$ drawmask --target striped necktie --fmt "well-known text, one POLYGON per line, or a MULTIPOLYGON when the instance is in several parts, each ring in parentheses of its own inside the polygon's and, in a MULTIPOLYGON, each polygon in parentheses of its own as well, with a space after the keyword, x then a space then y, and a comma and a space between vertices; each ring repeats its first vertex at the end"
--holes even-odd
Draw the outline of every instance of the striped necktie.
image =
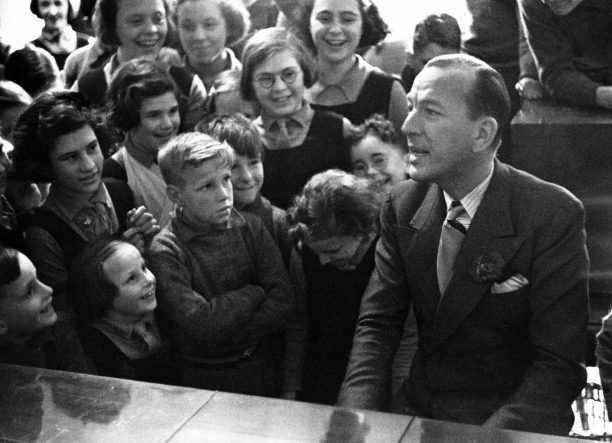
POLYGON ((452 201, 445 220, 442 227, 437 258, 437 274, 440 292, 443 295, 451 278, 453 265, 458 252, 467 231, 465 227, 456 219, 467 212, 459 201, 452 201))

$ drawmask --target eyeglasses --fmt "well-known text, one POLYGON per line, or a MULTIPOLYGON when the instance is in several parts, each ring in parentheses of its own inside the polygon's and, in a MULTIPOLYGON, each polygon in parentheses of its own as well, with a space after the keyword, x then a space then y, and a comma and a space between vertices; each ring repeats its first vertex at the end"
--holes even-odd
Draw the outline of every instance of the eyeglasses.
POLYGON ((258 84, 260 86, 265 89, 269 89, 273 87, 276 77, 280 76, 281 80, 286 84, 293 84, 296 80, 299 75, 302 71, 297 69, 287 68, 276 74, 268 73, 262 74, 254 79, 258 84))

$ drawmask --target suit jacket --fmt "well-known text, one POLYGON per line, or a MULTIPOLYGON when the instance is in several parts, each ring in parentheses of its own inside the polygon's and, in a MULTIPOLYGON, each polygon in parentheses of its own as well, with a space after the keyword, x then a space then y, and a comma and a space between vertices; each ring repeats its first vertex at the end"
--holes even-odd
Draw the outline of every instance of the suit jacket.
POLYGON ((587 278, 588 258, 585 245, 584 212, 582 204, 566 190, 496 161, 493 177, 458 253, 445 296, 440 296, 436 272, 436 260, 441 228, 446 212, 442 191, 437 185, 407 181, 392 189, 383 205, 381 217, 381 234, 376 253, 376 267, 363 299, 348 370, 338 401, 341 406, 371 409, 382 409, 388 390, 389 367, 401 335, 403 322, 412 302, 419 329, 419 348, 408 380, 403 387, 408 403, 407 413, 430 418, 536 432, 566 434, 574 423, 570 405, 585 383, 584 357, 588 316, 587 278), (472 275, 476 259, 491 252, 502 256, 505 277, 521 273, 530 283, 512 292, 497 294, 490 292, 494 281, 482 281, 472 275))

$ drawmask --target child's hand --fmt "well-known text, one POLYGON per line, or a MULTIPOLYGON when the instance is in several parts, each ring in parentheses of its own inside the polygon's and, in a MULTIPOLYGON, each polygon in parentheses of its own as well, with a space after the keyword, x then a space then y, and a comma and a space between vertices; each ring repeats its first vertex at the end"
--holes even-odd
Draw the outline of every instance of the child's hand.
POLYGON ((144 236, 139 232, 137 228, 130 228, 125 231, 122 235, 122 239, 130 243, 138 249, 141 255, 145 253, 145 249, 146 243, 144 236))
POLYGON ((596 104, 604 108, 612 109, 612 86, 601 86, 597 87, 596 92, 596 104))
POLYGON ((127 223, 128 230, 134 229, 144 237, 152 236, 158 233, 160 229, 158 222, 152 214, 148 212, 144 206, 140 206, 140 207, 132 209, 127 213, 127 223))

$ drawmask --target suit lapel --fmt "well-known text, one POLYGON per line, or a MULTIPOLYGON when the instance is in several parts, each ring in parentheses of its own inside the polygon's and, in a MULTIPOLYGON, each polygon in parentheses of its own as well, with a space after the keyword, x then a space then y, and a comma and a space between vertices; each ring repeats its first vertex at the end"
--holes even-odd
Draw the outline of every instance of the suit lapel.
POLYGON ((438 288, 436 270, 436 258, 442 223, 446 212, 446 208, 441 189, 436 185, 430 185, 426 194, 409 223, 414 232, 410 237, 409 243, 401 245, 400 249, 405 252, 404 257, 407 269, 407 275, 413 276, 411 284, 424 288, 420 291, 414 291, 414 295, 424 292, 425 296, 421 298, 420 302, 423 306, 423 312, 428 312, 433 318, 440 295, 438 288))
POLYGON ((439 304, 434 329, 434 346, 439 346, 466 318, 488 291, 493 282, 480 282, 470 275, 469 270, 476 258, 485 251, 497 251, 503 258, 505 263, 509 262, 525 239, 521 236, 516 236, 511 214, 510 201, 511 184, 508 169, 502 164, 496 161, 494 175, 472 222, 453 266, 453 273, 447 289, 439 304))

